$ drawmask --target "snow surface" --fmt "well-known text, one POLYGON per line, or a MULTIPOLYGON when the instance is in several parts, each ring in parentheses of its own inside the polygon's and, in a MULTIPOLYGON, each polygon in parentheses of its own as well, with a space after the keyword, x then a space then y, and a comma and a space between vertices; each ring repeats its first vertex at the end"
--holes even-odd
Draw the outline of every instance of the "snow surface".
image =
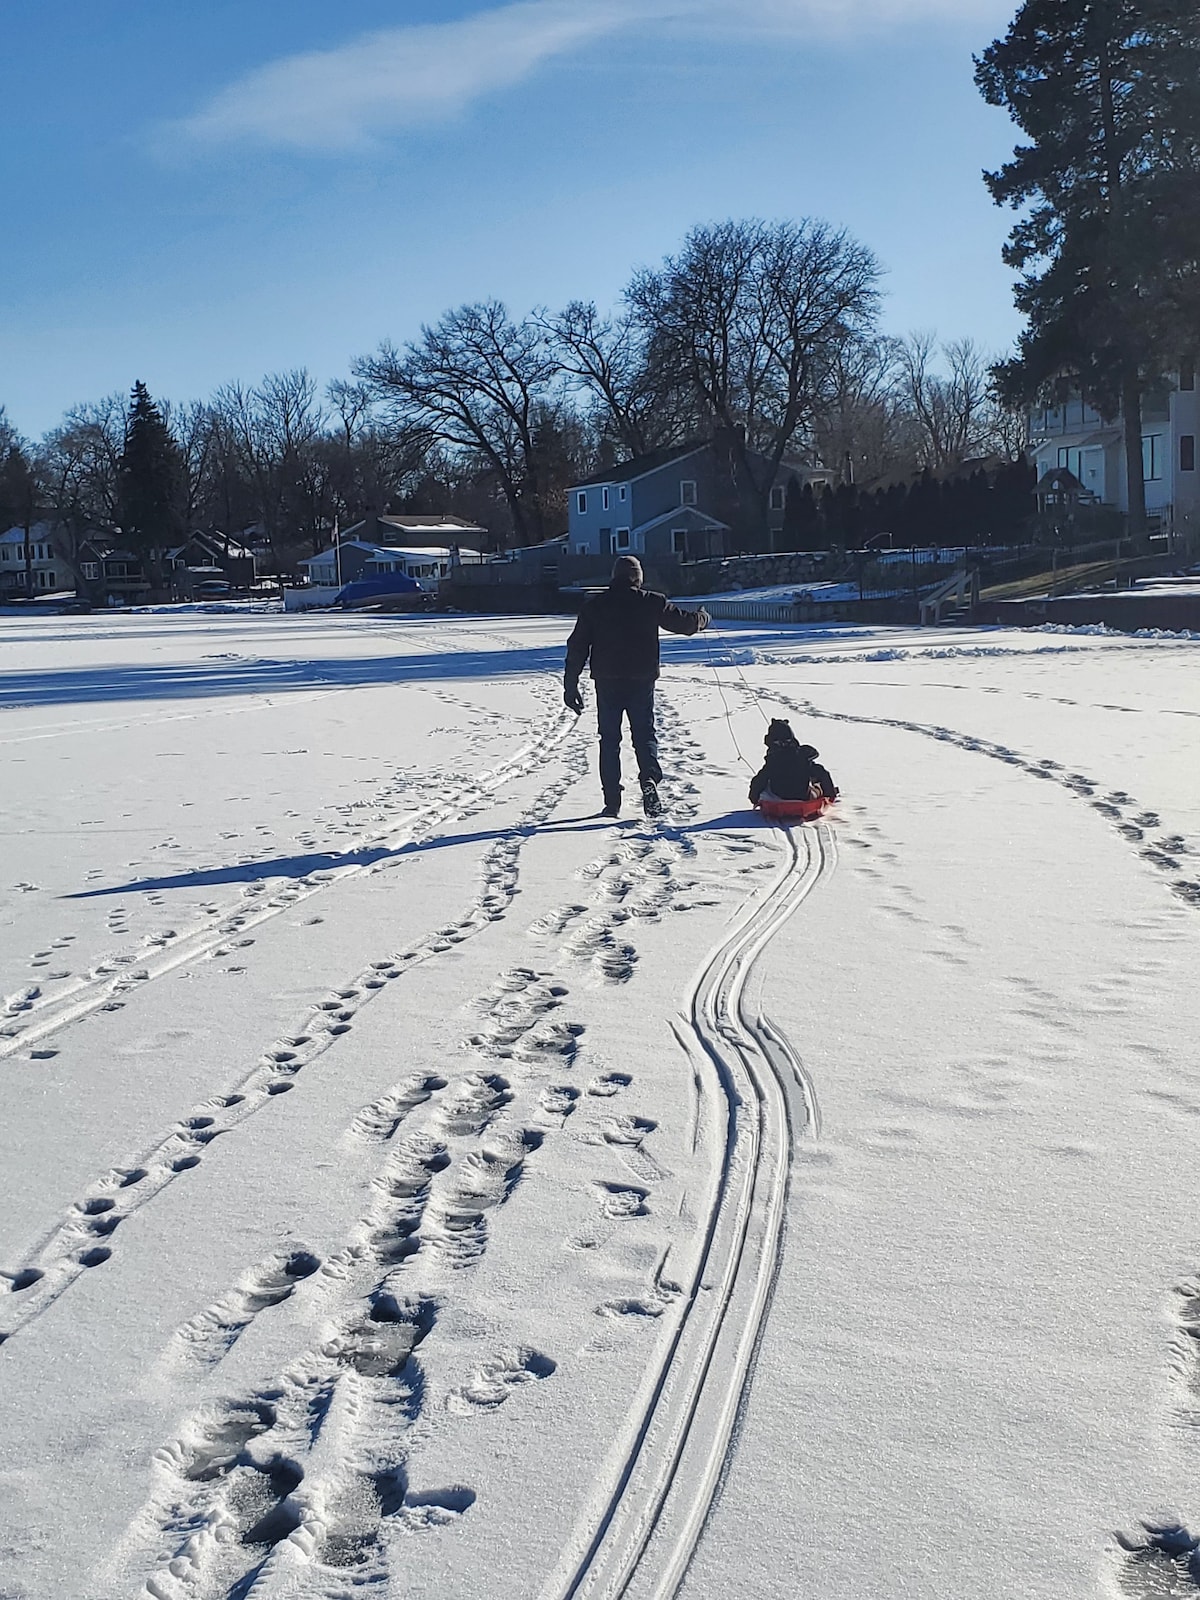
POLYGON ((1146 1529, 1200 1524, 1200 1247, 1194 1177, 1200 1139, 1200 805, 1196 641, 1090 632, 722 627, 694 640, 665 640, 660 702, 667 819, 599 819, 591 709, 578 724, 560 705, 564 620, 218 614, 0 618, 4 871, 0 878, 0 1334, 0 1594, 7 1600, 226 1600, 280 1596, 719 1597, 1058 1600, 1196 1593, 1185 1535, 1146 1529), (830 765, 844 798, 821 825, 772 830, 744 807, 767 715, 788 715, 830 765))

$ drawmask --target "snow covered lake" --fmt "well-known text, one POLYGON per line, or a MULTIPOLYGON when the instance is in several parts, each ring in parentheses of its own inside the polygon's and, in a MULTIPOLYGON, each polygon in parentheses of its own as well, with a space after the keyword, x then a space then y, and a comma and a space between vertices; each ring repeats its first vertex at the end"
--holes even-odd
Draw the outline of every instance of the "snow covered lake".
POLYGON ((0 1595, 6 1600, 337 1600, 364 1592, 410 1600, 667 1600, 1084 1600, 1200 1593, 1190 1542, 1200 1531, 1200 758, 1200 641, 1046 632, 730 628, 665 644, 660 716, 667 816, 600 819, 592 698, 578 723, 560 704, 564 619, 192 614, 0 619, 3 870, 0 875, 0 1595), (820 825, 772 830, 746 809, 745 788, 773 714, 819 748, 843 795, 820 825))

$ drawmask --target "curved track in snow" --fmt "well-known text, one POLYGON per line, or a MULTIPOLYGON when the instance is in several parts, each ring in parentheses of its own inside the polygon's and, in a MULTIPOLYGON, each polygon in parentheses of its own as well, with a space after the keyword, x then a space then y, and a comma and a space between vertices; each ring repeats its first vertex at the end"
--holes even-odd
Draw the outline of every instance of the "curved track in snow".
POLYGON ((772 939, 837 862, 833 831, 826 824, 782 832, 785 859, 767 890, 754 899, 707 958, 692 981, 677 1033, 685 1049, 725 1100, 724 1146, 696 1264, 683 1293, 683 1309, 624 1447, 621 1462, 594 1509, 590 1540, 571 1546, 541 1600, 664 1600, 676 1593, 703 1529, 721 1475, 777 1274, 794 1138, 819 1132, 819 1112, 812 1086, 786 1037, 751 1006, 748 990, 755 965, 772 939))

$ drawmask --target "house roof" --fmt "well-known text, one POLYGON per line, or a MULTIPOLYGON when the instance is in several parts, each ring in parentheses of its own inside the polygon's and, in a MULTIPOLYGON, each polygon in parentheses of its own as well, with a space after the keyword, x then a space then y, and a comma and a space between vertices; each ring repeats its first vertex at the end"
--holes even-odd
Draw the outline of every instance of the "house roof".
MULTIPOLYGON (((424 546, 411 548, 388 545, 381 545, 357 539, 341 539, 338 547, 343 551, 351 549, 363 552, 368 559, 404 557, 415 559, 448 558, 456 552, 450 547, 424 546)), ((335 559, 335 547, 331 546, 316 556, 299 561, 297 565, 306 566, 316 563, 324 564, 335 559)), ((461 547, 456 547, 460 554, 474 555, 478 553, 472 549, 464 551, 461 547)))
POLYGON ((361 519, 344 531, 349 534, 373 524, 377 528, 392 529, 401 534, 416 535, 435 533, 451 537, 461 534, 472 535, 483 535, 487 531, 483 527, 455 516, 418 513, 396 513, 361 519))
POLYGON ((317 562, 322 563, 335 559, 338 548, 343 551, 348 549, 360 551, 370 557, 383 552, 383 547, 371 542, 350 538, 341 538, 336 547, 331 545, 313 557, 300 560, 297 564, 305 566, 317 562))
MULTIPOLYGON (((43 520, 32 524, 29 531, 31 542, 40 542, 48 540, 51 536, 50 525, 43 520)), ((24 528, 20 526, 14 526, 0 533, 0 542, 19 544, 24 544, 26 535, 24 528)))
POLYGON ((599 470, 571 485, 571 489, 576 489, 629 482, 658 470, 676 460, 680 460, 708 448, 707 441, 692 441, 686 444, 665 448, 638 456, 625 463, 599 470))
POLYGON ((683 519, 687 519, 707 530, 729 531, 729 525, 702 512, 692 506, 682 506, 673 509, 637 527, 632 532, 636 534, 643 534, 665 525, 678 525, 683 519))
POLYGON ((1055 490, 1074 493, 1083 489, 1082 481, 1066 467, 1057 467, 1047 471, 1039 481, 1037 486, 1038 490, 1055 490))

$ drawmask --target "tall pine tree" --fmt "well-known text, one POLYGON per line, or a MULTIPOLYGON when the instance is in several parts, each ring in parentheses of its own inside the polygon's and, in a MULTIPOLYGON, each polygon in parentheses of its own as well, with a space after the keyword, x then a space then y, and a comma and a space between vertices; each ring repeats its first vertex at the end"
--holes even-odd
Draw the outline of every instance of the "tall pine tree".
POLYGON ((181 542, 184 533, 183 502, 184 466, 181 452, 145 385, 140 380, 134 385, 127 419, 124 447, 118 471, 117 496, 118 516, 123 538, 147 569, 153 589, 163 588, 161 557, 164 550, 181 542))
POLYGON ((1195 0, 1025 0, 1005 38, 992 44, 976 62, 976 81, 987 102, 1007 109, 1030 142, 1017 147, 1010 163, 984 177, 996 203, 1024 210, 1005 247, 1005 261, 1022 272, 1015 301, 1028 320, 1015 358, 998 369, 1006 396, 1019 403, 1075 386, 1106 415, 1123 414, 1131 532, 1144 531, 1145 509, 1141 435, 1142 397, 1200 344, 1200 27, 1195 0))

